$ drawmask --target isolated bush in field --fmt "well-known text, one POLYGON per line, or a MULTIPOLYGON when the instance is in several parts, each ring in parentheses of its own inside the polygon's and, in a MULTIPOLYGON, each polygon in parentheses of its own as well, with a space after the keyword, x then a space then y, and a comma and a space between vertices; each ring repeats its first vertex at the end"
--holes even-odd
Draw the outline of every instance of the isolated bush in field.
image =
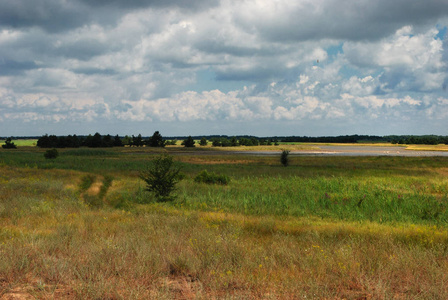
POLYGON ((204 137, 202 137, 200 141, 200 146, 207 146, 208 143, 206 138, 204 137))
POLYGON ((47 150, 44 154, 44 157, 47 159, 54 159, 58 157, 59 155, 58 151, 56 150, 58 149, 49 149, 51 150, 47 150))
POLYGON ((170 155, 163 154, 152 160, 148 168, 140 173, 140 177, 147 185, 145 190, 153 193, 157 200, 163 202, 174 200, 172 193, 175 189, 175 185, 182 179, 180 172, 180 168, 175 166, 173 159, 170 155))
POLYGON ((7 138, 5 141, 5 144, 1 146, 3 147, 1 148, 8 149, 14 149, 18 147, 13 143, 11 138, 7 138))
POLYGON ((166 143, 165 139, 164 141, 162 135, 158 132, 160 131, 155 131, 152 137, 151 136, 147 142, 147 145, 150 147, 165 147, 166 143))
POLYGON ((195 142, 194 140, 190 135, 187 139, 182 142, 182 146, 183 145, 186 147, 195 147, 195 142))
POLYGON ((286 167, 289 165, 289 156, 288 158, 290 151, 288 150, 283 150, 281 155, 280 160, 281 164, 286 167))
POLYGON ((230 178, 228 177, 229 176, 216 174, 212 172, 212 173, 207 172, 207 170, 202 170, 194 179, 194 181, 199 183, 214 184, 219 184, 226 185, 230 182, 230 178))

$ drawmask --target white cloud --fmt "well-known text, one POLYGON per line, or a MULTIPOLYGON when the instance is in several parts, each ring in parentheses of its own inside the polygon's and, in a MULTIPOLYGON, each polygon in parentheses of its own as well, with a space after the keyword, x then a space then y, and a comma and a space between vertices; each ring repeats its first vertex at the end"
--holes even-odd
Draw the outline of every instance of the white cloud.
POLYGON ((352 130, 354 125, 376 119, 385 123, 412 118, 429 122, 446 117, 446 95, 442 88, 448 81, 447 40, 442 41, 439 32, 446 24, 448 5, 437 0, 430 0, 407 5, 407 0, 359 2, 355 0, 243 1, 195 1, 193 10, 183 1, 111 1, 107 3, 75 0, 69 2, 38 0, 32 9, 21 0, 15 6, 8 2, 0 3, 0 120, 2 128, 21 128, 20 117, 34 124, 32 130, 38 130, 39 125, 66 122, 75 128, 82 121, 97 125, 104 121, 132 127, 133 122, 170 122, 188 130, 187 123, 197 121, 211 125, 218 120, 223 127, 234 128, 228 124, 238 122, 261 122, 260 133, 271 128, 288 128, 292 133, 294 126, 282 127, 285 121, 288 125, 309 122, 311 128, 335 128, 338 121, 345 130, 352 130), (17 122, 5 122, 9 117, 17 122))
POLYGON ((349 79, 343 82, 342 83, 342 91, 354 96, 364 96, 373 94, 380 85, 378 78, 374 78, 369 75, 363 78, 360 78, 353 76, 349 79))
POLYGON ((382 68, 383 73, 380 79, 385 84, 385 88, 391 90, 414 90, 429 91, 441 89, 446 76, 446 66, 442 59, 443 52, 442 41, 435 38, 438 33, 436 29, 431 29, 423 33, 412 35, 413 30, 411 26, 406 26, 396 31, 394 35, 376 42, 346 42, 343 47, 345 55, 350 62, 356 66, 372 68, 382 68))

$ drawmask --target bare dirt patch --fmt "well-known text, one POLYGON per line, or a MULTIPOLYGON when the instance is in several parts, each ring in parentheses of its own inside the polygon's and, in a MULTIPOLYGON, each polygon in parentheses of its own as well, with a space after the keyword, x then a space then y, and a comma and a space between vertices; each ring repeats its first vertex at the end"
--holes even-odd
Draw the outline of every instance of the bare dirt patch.
POLYGON ((167 278, 162 278, 159 284, 163 287, 168 289, 173 296, 177 299, 195 299, 203 293, 203 288, 202 283, 198 280, 192 277, 188 276, 175 276, 167 278))
POLYGON ((1 296, 0 300, 24 300, 37 299, 29 293, 28 293, 26 288, 22 287, 17 287, 7 292, 3 295, 1 296))
POLYGON ((100 191, 103 184, 101 181, 97 181, 93 183, 86 192, 88 195, 93 196, 98 195, 100 191))

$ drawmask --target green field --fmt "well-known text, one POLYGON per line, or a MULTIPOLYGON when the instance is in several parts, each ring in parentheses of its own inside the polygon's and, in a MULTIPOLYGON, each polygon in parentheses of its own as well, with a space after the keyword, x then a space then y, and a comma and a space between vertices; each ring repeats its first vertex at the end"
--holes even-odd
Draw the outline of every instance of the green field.
POLYGON ((289 167, 283 167, 277 156, 242 155, 210 148, 187 149, 173 146, 165 149, 137 148, 90 149, 63 149, 56 160, 46 160, 43 155, 45 150, 32 147, 21 147, 12 150, 0 149, 0 298, 16 296, 42 298, 95 299, 318 299, 448 299, 448 157, 293 157, 289 167), (178 184, 176 201, 157 204, 138 175, 154 157, 162 152, 172 154, 186 178, 178 184), (229 176, 231 180, 228 185, 210 185, 194 182, 194 177, 203 170, 229 176))
MULTIPOLYGON (((27 146, 36 146, 37 144, 37 139, 19 139, 15 140, 13 139, 12 141, 15 145, 20 147, 27 146)), ((5 141, 0 139, 0 145, 3 145, 5 141)))

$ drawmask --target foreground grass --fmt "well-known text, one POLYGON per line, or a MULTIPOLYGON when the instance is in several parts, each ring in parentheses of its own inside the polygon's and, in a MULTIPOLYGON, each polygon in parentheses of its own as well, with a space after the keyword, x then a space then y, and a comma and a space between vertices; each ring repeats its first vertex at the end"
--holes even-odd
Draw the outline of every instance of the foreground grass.
POLYGON ((177 202, 165 204, 138 204, 149 200, 138 177, 138 171, 153 154, 111 152, 95 153, 64 153, 54 161, 43 160, 41 152, 28 151, 11 153, 3 151, 0 164, 0 295, 43 298, 102 299, 211 299, 310 299, 370 299, 448 299, 448 235, 446 215, 448 160, 441 158, 296 158, 288 168, 281 167, 275 158, 227 155, 200 157, 190 154, 176 153, 176 160, 181 162, 187 178, 179 185, 177 202), (231 176, 233 180, 228 186, 211 186, 193 182, 192 177, 205 167, 211 171, 231 176), (435 206, 423 213, 427 203, 435 206))

